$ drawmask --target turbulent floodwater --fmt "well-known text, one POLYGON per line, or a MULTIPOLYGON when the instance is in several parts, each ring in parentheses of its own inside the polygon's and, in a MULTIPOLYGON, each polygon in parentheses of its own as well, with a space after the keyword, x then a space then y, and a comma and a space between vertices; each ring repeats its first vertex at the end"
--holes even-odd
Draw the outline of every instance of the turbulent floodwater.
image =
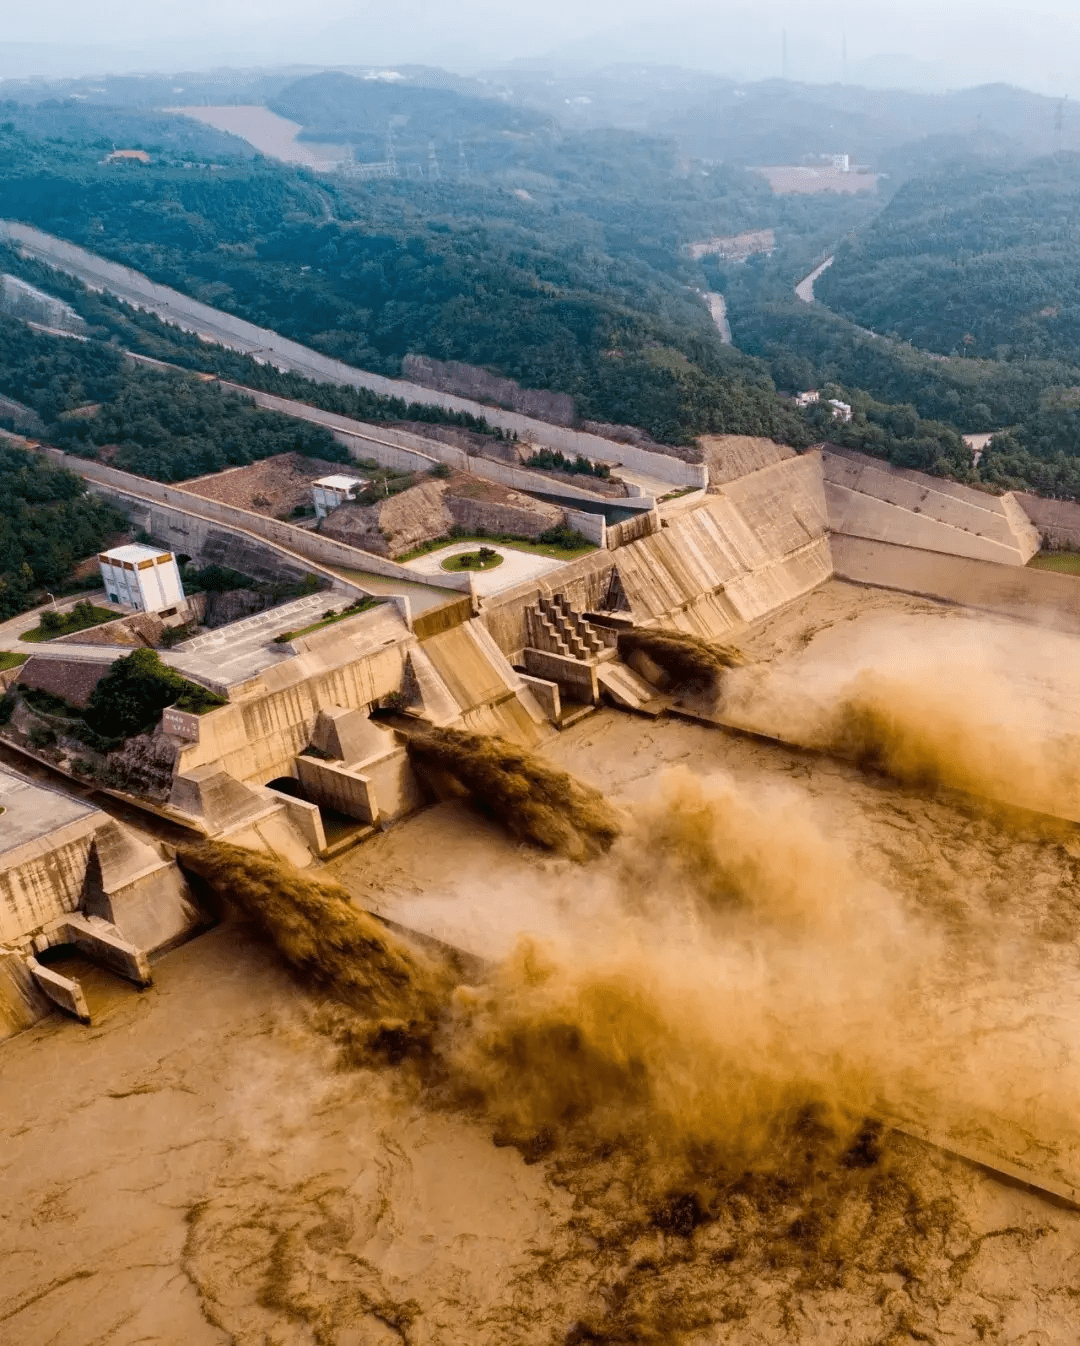
MULTIPOLYGON (((937 1341, 1062 1342, 1072 1340, 1080 1217, 877 1124, 882 1111, 900 1112, 1066 1180, 1080 1177, 1076 1085, 1080 1060, 1080 849, 1071 832, 839 764, 689 725, 602 712, 553 740, 547 760, 608 795, 621 831, 606 853, 583 864, 510 842, 500 826, 461 803, 441 805, 339 859, 327 874, 363 905, 481 953, 487 964, 445 976, 432 950, 399 952, 386 934, 325 906, 335 893, 241 860, 224 882, 268 886, 274 906, 261 928, 284 948, 297 973, 241 926, 219 929, 161 960, 153 990, 117 1001, 94 1030, 54 1021, 4 1046, 0 1341, 366 1346, 370 1343, 705 1343, 937 1341), (353 969, 367 958, 378 971, 370 998, 353 969), (309 935, 333 919, 329 956, 309 935)), ((777 627, 758 633, 758 653, 814 648, 777 627)), ((824 625, 848 619, 837 595, 824 625)))

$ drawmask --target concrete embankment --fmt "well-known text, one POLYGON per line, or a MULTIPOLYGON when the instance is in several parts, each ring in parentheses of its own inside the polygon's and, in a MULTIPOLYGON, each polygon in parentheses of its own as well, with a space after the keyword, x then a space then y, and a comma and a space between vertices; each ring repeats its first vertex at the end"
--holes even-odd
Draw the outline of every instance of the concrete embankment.
POLYGON ((1022 567, 1039 548, 1039 535, 1019 502, 1010 494, 1001 497, 912 470, 896 468, 887 463, 850 450, 827 446, 821 453, 829 524, 833 532, 963 557, 1022 567))
POLYGON ((1055 630, 1080 634, 1080 581, 1074 576, 943 553, 856 537, 837 535, 831 540, 836 577, 868 585, 935 598, 1055 630))
POLYGON ((728 484, 696 509, 670 520, 661 533, 621 548, 615 554, 618 579, 628 611, 646 625, 664 624, 705 639, 718 638, 815 587, 832 573, 819 456, 809 454, 780 462, 728 484))
POLYGON ((0 236, 27 254, 80 279, 91 288, 102 289, 183 329, 309 379, 366 389, 387 396, 477 416, 528 441, 610 464, 618 463, 674 485, 705 486, 708 474, 704 466, 600 437, 408 382, 359 370, 242 319, 207 306, 178 291, 156 283, 131 268, 110 261, 25 224, 0 219, 0 236))
POLYGON ((444 572, 429 578, 428 585, 418 583, 416 575, 403 566, 287 523, 189 492, 180 487, 165 485, 46 447, 42 451, 56 463, 81 476, 93 490, 116 500, 130 513, 142 511, 146 530, 171 545, 174 551, 196 556, 205 546, 212 531, 221 529, 255 547, 271 550, 284 563, 320 577, 355 596, 374 594, 407 595, 421 607, 431 606, 447 597, 442 591, 469 591, 469 575, 444 572))

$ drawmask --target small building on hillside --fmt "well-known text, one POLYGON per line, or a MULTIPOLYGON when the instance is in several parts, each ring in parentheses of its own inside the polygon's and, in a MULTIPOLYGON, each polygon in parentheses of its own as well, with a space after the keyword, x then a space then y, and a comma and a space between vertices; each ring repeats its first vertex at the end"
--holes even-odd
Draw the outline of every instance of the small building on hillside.
POLYGON ((796 394, 795 401, 799 407, 804 408, 818 403, 820 399, 820 393, 816 390, 809 390, 796 394))
POLYGON ((312 483, 313 501, 317 518, 322 519, 342 504, 350 502, 354 499, 354 491, 368 485, 367 479, 345 475, 331 475, 316 480, 312 483))
POLYGON ((122 149, 113 151, 101 161, 105 163, 132 161, 144 164, 151 164, 151 157, 146 151, 138 149, 122 149))
POLYGON ((143 612, 160 612, 175 608, 186 601, 175 555, 158 548, 139 544, 129 544, 98 555, 103 586, 110 601, 143 612))
POLYGON ((838 419, 843 423, 851 423, 853 416, 853 411, 851 405, 837 399, 828 399, 827 404, 832 408, 832 412, 834 419, 838 419))

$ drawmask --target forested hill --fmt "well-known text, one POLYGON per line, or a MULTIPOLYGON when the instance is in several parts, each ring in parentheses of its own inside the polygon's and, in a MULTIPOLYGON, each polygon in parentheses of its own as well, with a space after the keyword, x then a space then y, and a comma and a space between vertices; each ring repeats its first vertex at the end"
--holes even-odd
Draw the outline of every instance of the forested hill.
POLYGON ((724 347, 697 290, 705 279, 681 246, 692 239, 821 216, 841 230, 862 207, 848 202, 777 201, 759 177, 735 169, 687 173, 671 145, 619 132, 567 137, 558 148, 539 136, 525 147, 535 168, 520 166, 513 184, 397 181, 368 183, 312 176, 260 160, 211 168, 101 164, 99 152, 77 142, 37 142, 18 126, 0 133, 0 194, 4 212, 139 268, 157 279, 363 368, 396 375, 407 352, 484 365, 533 387, 569 392, 580 418, 641 426, 655 438, 683 444, 702 431, 734 431, 804 442, 807 428, 789 404, 777 399, 764 366, 724 347))
POLYGON ((928 351, 1004 359, 1063 359, 1075 364, 1080 346, 1080 156, 1063 155, 1011 170, 969 162, 904 184, 879 217, 838 250, 835 265, 817 282, 816 295, 832 309, 875 331, 899 336, 928 351))
POLYGON ((471 97, 456 90, 407 81, 389 82, 362 79, 338 72, 326 72, 305 77, 289 85, 268 102, 272 110, 304 126, 303 139, 352 144, 360 162, 382 160, 386 155, 389 131, 396 156, 405 162, 416 160, 427 171, 431 146, 448 171, 489 171, 514 162, 521 137, 538 133, 557 138, 559 129, 552 119, 534 110, 493 98, 471 97))

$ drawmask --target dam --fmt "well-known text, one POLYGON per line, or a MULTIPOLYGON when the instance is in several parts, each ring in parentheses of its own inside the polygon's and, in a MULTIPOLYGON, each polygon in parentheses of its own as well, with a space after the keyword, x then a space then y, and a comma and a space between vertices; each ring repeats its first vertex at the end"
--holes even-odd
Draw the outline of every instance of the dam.
MULTIPOLYGON (((698 493, 656 504, 653 524, 496 594, 448 588, 428 607, 350 581, 163 649, 168 665, 225 700, 202 715, 171 712, 154 735, 165 782, 153 799, 101 788, 95 802, 9 774, 0 779, 2 1029, 8 1100, 1 1184, 13 1211, 0 1236, 10 1260, 10 1314, 23 1338, 80 1346, 91 1334, 123 1340, 392 1342, 633 1340, 750 1340, 783 1302, 812 1317, 820 1340, 886 1340, 890 1331, 974 1338, 973 1315, 1035 1331, 1034 1312, 1000 1287, 1040 1277, 1039 1331, 1069 1339, 1080 1167, 1072 1089, 1080 982, 1077 947, 1072 714, 1080 621, 1074 578, 1025 567, 1034 540, 1024 502, 950 489, 828 449, 756 463, 741 445, 738 472, 698 493), (339 950, 286 905, 278 950, 233 915, 186 944, 219 914, 155 829, 259 859, 248 902, 334 881, 354 912, 379 920, 373 944, 401 936, 412 970, 436 968, 448 949, 467 960, 438 1028, 427 1037, 421 997, 372 1024, 334 1002, 319 963, 339 950), (516 840, 499 812, 446 787, 408 747, 413 736, 447 731, 505 744, 552 777, 566 771, 610 805, 622 834, 586 863, 516 840), (714 705, 691 704, 655 661, 620 657, 624 636, 659 633, 731 652, 714 705), (140 990, 97 1009, 62 954, 70 949, 140 990), (143 809, 144 829, 109 811, 143 809), (982 804, 1020 794, 1011 812, 982 804)), ((34 657, 91 678, 118 651, 73 642, 37 644, 34 657)), ((220 519, 197 525, 175 500, 152 503, 216 557, 226 556, 220 519)), ((146 496, 127 481, 87 478, 92 487, 146 518, 146 496)), ((287 548, 298 573, 325 563, 287 548)), ((268 539, 234 532, 250 558, 268 539)))
MULTIPOLYGON (((940 616, 959 606, 982 639, 979 614, 1057 629, 1063 662, 1079 626, 1070 577, 1023 568, 1038 545, 1038 530, 1015 497, 994 497, 828 446, 786 459, 762 450, 763 467, 740 445, 731 475, 717 462, 718 485, 653 506, 643 526, 608 530, 607 546, 498 592, 444 591, 414 611, 407 586, 395 596, 394 566, 386 565, 388 594, 371 594, 297 552, 284 552, 290 573, 324 573, 343 595, 377 603, 322 625, 326 598, 316 595, 183 641, 163 655, 174 670, 226 701, 203 715, 171 715, 156 731, 154 753, 165 780, 151 815, 183 833, 266 851, 302 868, 319 867, 410 817, 439 797, 408 756, 409 735, 425 726, 470 732, 539 751, 603 706, 631 713, 642 723, 688 710, 654 661, 619 657, 619 633, 676 633, 694 641, 758 651, 764 631, 780 631, 848 581, 868 595, 828 645, 832 701, 864 664, 875 666, 871 594, 916 594, 940 616)), ((203 922, 174 864, 104 815, 92 813, 31 840, 34 853, 51 853, 46 872, 27 868, 18 846, 4 862, 11 914, 0 943, 39 986, 48 974, 27 959, 70 934, 79 921, 108 921, 145 978, 148 958, 203 922), (58 892, 44 907, 23 895, 45 885, 58 892)), ((837 740, 812 706, 797 714, 789 691, 777 709, 778 686, 823 673, 824 636, 805 647, 771 647, 753 670, 733 670, 707 723, 803 747, 861 751, 837 740)), ((35 646, 36 685, 93 687, 115 653, 75 642, 35 646)), ((88 485, 158 529, 193 520, 181 490, 141 514, 140 479, 86 463, 88 485)), ((1013 773, 982 773, 971 789, 1066 818, 1080 818, 1080 797, 1023 784, 1033 771, 1019 765, 1013 773)), ((186 531, 187 545, 213 560, 240 555, 224 532, 200 525, 186 531)), ((919 620, 911 636, 947 665, 944 642, 967 627, 919 620)), ((282 564, 268 545, 242 531, 245 567, 282 564)), ((993 676, 1013 676, 1022 665, 999 632, 993 676)), ((12 990, 11 1025, 23 1026, 29 1012, 12 990)))

